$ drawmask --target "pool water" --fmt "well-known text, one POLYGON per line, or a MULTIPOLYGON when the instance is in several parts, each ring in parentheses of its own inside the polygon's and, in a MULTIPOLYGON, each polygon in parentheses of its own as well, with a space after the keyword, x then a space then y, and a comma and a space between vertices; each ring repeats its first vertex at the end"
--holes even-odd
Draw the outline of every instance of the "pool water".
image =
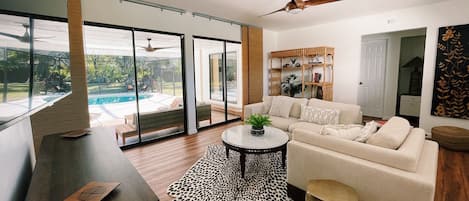
MULTIPOLYGON (((101 105, 106 104, 119 103, 135 101, 136 100, 136 96, 134 95, 107 95, 103 96, 99 95, 101 96, 90 96, 88 99, 88 105, 101 105)), ((139 95, 139 100, 140 100, 152 97, 152 95, 150 94, 146 94, 144 95, 139 95)))

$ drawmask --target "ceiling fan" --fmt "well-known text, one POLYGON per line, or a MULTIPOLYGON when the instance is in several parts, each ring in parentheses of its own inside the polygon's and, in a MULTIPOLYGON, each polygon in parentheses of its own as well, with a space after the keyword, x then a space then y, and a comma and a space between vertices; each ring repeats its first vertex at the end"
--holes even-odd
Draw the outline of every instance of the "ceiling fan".
POLYGON ((284 11, 288 13, 295 14, 297 14, 304 10, 306 8, 318 5, 334 2, 339 1, 341 0, 292 0, 286 4, 283 8, 277 10, 260 16, 260 17, 270 15, 275 13, 284 11))
POLYGON ((139 46, 142 48, 146 51, 148 52, 152 52, 164 49, 168 49, 175 48, 177 47, 152 47, 151 42, 152 39, 151 38, 147 38, 148 42, 148 45, 146 46, 139 46))
MULTIPOLYGON (((31 39, 31 36, 29 32, 30 26, 27 24, 22 24, 22 25, 25 29, 25 33, 22 35, 17 35, 1 32, 0 31, 0 35, 1 35, 9 37, 16 39, 21 42, 25 43, 29 43, 31 39)), ((56 37, 54 36, 49 36, 47 37, 34 37, 35 42, 36 41, 38 41, 41 39, 47 39, 56 37)))

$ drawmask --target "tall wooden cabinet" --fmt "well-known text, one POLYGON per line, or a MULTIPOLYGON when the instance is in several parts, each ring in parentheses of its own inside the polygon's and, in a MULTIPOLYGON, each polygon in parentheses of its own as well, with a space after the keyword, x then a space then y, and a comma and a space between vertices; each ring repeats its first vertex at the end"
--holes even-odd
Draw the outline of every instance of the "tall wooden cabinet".
POLYGON ((334 77, 333 73, 334 61, 334 48, 330 47, 314 47, 310 48, 305 48, 288 50, 276 51, 270 53, 270 63, 268 79, 269 77, 269 95, 281 95, 285 93, 282 90, 282 85, 301 87, 300 93, 295 96, 311 98, 313 97, 331 101, 333 100, 333 89, 334 77), (288 82, 287 79, 292 76, 296 78, 295 83, 288 82))

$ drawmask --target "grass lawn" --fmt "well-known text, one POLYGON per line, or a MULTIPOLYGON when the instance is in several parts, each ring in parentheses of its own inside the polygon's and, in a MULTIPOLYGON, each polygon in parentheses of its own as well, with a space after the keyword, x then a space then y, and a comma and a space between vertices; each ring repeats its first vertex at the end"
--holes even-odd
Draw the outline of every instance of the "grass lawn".
MULTIPOLYGON (((8 83, 7 102, 19 100, 28 98, 29 88, 29 83, 8 83)), ((3 83, 0 83, 0 87, 2 91, 2 100, 3 98, 4 93, 3 90, 3 83)))

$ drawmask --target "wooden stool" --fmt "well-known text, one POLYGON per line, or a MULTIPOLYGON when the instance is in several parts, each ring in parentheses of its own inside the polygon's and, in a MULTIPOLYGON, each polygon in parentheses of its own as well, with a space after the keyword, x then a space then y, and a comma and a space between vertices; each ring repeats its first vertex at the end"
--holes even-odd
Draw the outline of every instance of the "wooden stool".
POLYGON ((432 139, 438 142, 440 146, 442 146, 449 149, 457 151, 469 151, 469 130, 462 128, 450 126, 436 126, 438 127, 433 127, 431 131, 432 133, 432 139))
POLYGON ((306 201, 314 201, 318 200, 327 201, 358 201, 358 195, 354 189, 344 184, 331 180, 310 180, 307 189, 306 197, 306 201))

